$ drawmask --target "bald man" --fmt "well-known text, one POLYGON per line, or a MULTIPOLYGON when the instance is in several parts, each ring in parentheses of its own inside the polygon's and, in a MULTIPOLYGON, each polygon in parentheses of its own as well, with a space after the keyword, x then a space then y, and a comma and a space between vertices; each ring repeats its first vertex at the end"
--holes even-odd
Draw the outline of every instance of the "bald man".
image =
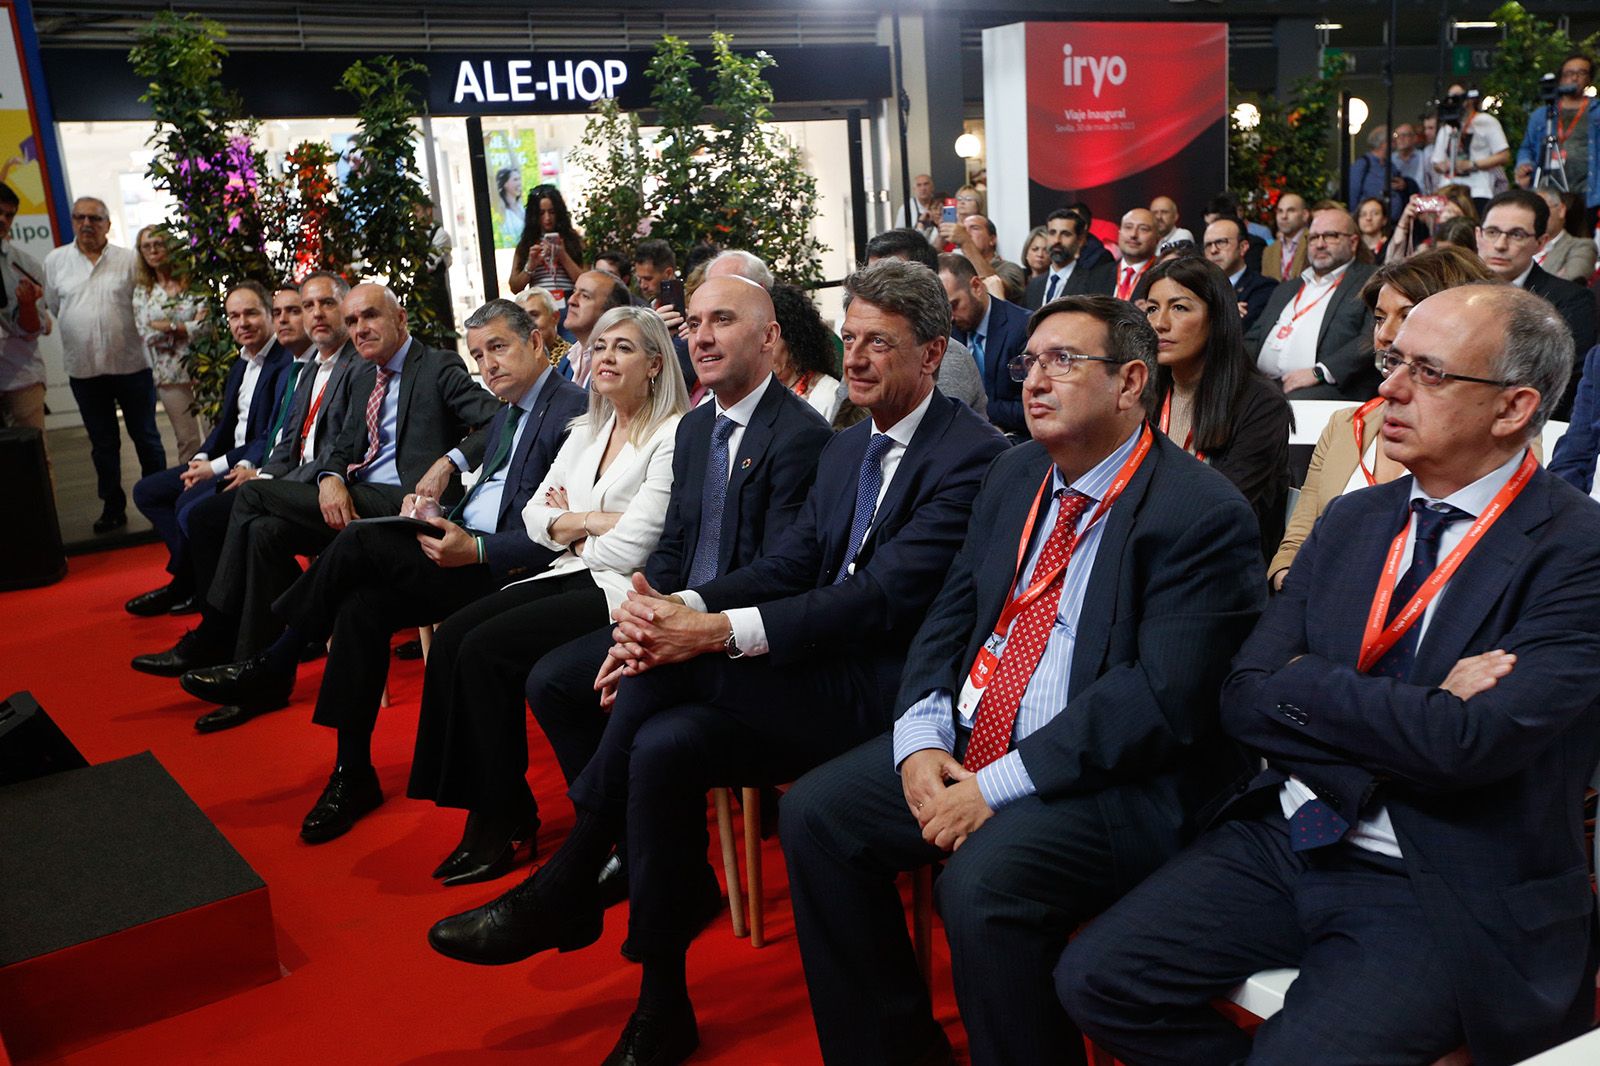
POLYGON ((1131 299, 1143 275, 1153 263, 1159 243, 1156 215, 1148 209, 1136 208, 1126 212, 1121 221, 1118 237, 1118 246, 1120 257, 1114 294, 1117 299, 1131 299))
POLYGON ((1157 233, 1157 251, 1161 250, 1180 241, 1196 242, 1192 232, 1177 225, 1180 216, 1177 205, 1172 198, 1162 195, 1154 198, 1150 204, 1149 209, 1155 221, 1157 233))

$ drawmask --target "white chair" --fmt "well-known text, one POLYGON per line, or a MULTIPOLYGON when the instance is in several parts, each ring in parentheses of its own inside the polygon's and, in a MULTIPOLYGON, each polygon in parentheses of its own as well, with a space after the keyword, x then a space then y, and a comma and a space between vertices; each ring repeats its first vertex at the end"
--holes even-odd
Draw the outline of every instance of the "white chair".
POLYGON ((1300 400, 1290 401, 1295 424, 1289 439, 1290 445, 1315 446, 1332 415, 1341 410, 1352 408, 1358 405, 1348 400, 1300 400))
POLYGON ((1569 422, 1551 421, 1546 423, 1542 431, 1541 437, 1544 465, 1548 466, 1553 458, 1554 450, 1557 443, 1569 428, 1569 422))
POLYGON ((1523 1061, 1521 1066, 1591 1066, 1600 1061, 1600 1030, 1593 1030, 1589 1032, 1523 1061))

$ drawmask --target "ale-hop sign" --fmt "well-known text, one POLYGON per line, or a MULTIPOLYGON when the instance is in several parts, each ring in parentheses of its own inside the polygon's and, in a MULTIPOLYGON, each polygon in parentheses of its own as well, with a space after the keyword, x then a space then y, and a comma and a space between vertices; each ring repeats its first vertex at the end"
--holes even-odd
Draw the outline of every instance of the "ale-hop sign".
POLYGON ((501 59, 461 60, 458 67, 453 98, 454 105, 496 103, 593 102, 603 98, 615 98, 629 75, 627 63, 619 59, 548 60, 537 66, 533 59, 501 59))

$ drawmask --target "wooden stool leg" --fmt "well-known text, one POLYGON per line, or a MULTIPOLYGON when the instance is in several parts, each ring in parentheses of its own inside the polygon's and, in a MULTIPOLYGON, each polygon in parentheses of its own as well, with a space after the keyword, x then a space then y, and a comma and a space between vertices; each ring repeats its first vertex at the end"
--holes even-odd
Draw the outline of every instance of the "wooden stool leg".
POLYGON ((932 890, 933 868, 930 864, 912 871, 913 946, 923 980, 931 989, 932 981, 932 923, 933 895, 932 890))
POLYGON ((426 665, 431 649, 434 631, 434 626, 430 624, 418 627, 418 636, 421 649, 422 662, 426 665))
POLYGON ((738 937, 749 936, 741 888, 731 810, 731 794, 728 788, 719 787, 712 790, 716 811, 719 837, 728 892, 730 914, 734 935, 738 937))
POLYGON ((762 884, 761 829, 761 809, 760 788, 742 788, 741 798, 743 813, 747 883, 747 891, 751 946, 758 949, 764 945, 764 914, 762 884))

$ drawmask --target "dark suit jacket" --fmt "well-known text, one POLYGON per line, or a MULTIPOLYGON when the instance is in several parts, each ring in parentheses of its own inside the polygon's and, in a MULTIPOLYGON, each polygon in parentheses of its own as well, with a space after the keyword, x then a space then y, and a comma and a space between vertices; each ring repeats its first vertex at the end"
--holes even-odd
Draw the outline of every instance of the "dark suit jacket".
MULTIPOLYGON (((988 332, 985 339, 984 365, 982 375, 987 401, 987 415, 990 421, 1006 432, 1027 436, 1028 432, 1023 413, 1021 384, 1011 380, 1007 364, 1012 357, 1021 353, 1026 346, 1028 312, 1017 305, 990 295, 988 332)), ((971 348, 971 333, 957 328, 950 333, 952 338, 971 348)))
POLYGON ((1595 296, 1585 287, 1552 275, 1534 263, 1525 284, 1526 290, 1542 296, 1552 304, 1567 324, 1573 336, 1575 364, 1566 389, 1552 416, 1558 420, 1569 420, 1583 367, 1583 356, 1595 345, 1597 338, 1595 296))
POLYGON ((307 482, 314 478, 320 460, 330 455, 347 413, 351 377, 361 362, 352 342, 347 341, 335 358, 316 420, 316 454, 310 463, 298 463, 299 429, 310 410, 316 376, 315 359, 300 373, 284 426, 262 469, 276 478, 307 482))
MULTIPOLYGON (((524 417, 533 421, 523 429, 507 468, 507 476, 497 515, 496 531, 484 538, 484 561, 497 580, 504 583, 548 566, 558 554, 529 538, 522 519, 522 510, 545 477, 554 458, 567 437, 570 422, 587 410, 588 393, 551 371, 535 396, 532 410, 524 417)), ((504 405, 485 429, 485 440, 497 441, 512 406, 504 405)))
MULTIPOLYGON (((1079 262, 1064 284, 1058 286, 1055 298, 1070 295, 1093 294, 1110 295, 1115 291, 1116 263, 1107 255, 1092 262, 1085 262, 1085 257, 1080 255, 1079 262)), ((1048 272, 1030 280, 1025 299, 1026 307, 1030 310, 1036 310, 1043 305, 1049 277, 1048 272)))
MULTIPOLYGON (((500 406, 493 395, 473 381, 458 354, 432 349, 413 337, 401 375, 397 428, 397 466, 401 489, 409 491, 437 459, 458 446, 472 467, 483 463, 487 437, 484 430, 500 406)), ((365 409, 376 382, 376 366, 365 362, 356 371, 350 385, 349 412, 332 451, 317 472, 345 476, 349 464, 360 461, 368 449, 365 409)), ((459 494, 459 481, 455 479, 443 503, 448 507, 459 494)))
POLYGON ((888 727, 890 706, 907 648, 963 539, 973 499, 986 468, 1007 446, 1005 439, 970 408, 934 390, 928 409, 902 458, 855 560, 855 575, 841 583, 834 583, 849 545, 859 469, 872 428, 869 420, 836 434, 823 449, 815 482, 798 517, 769 555, 696 589, 713 613, 737 606, 759 606, 775 666, 808 663, 857 673, 861 691, 877 693, 876 705, 862 711, 888 727))
MULTIPOLYGON (((1069 704, 1061 714, 1016 745, 1022 761, 1043 799, 1098 793, 1120 870, 1146 869, 1178 848, 1182 831, 1193 827, 1199 811, 1245 764, 1220 732, 1216 698, 1227 664, 1254 624, 1266 597, 1256 525, 1245 502, 1229 483, 1156 432, 1154 446, 1103 521, 1106 527, 1089 578, 1072 656, 1069 704)), ((979 649, 991 633, 1017 576, 1016 546, 1032 501, 1052 462, 1042 446, 1029 440, 994 462, 974 503, 967 536, 910 650, 895 706, 896 716, 935 689, 958 692, 979 649)))
POLYGON ((1247 310, 1242 320, 1242 327, 1247 333, 1261 316, 1273 292, 1280 283, 1247 265, 1235 286, 1235 290, 1238 300, 1246 304, 1247 310))
POLYGON ((1380 802, 1389 812, 1430 937, 1452 982, 1470 1050, 1476 1063, 1514 1062, 1588 1027, 1594 1001, 1596 926, 1583 831, 1582 797, 1600 754, 1600 594, 1600 508, 1549 472, 1539 471, 1455 573, 1425 632, 1407 683, 1355 672, 1363 626, 1391 539, 1404 519, 1411 478, 1339 496, 1320 519, 1238 659, 1222 693, 1223 723, 1228 732, 1267 757, 1269 765, 1245 791, 1274 788, 1295 772, 1332 808, 1351 821, 1380 802), (1439 686, 1459 658, 1501 648, 1519 656, 1512 671, 1492 688, 1464 702, 1439 686))
MULTIPOLYGON (((817 473, 819 456, 833 433, 811 405, 771 377, 740 440, 725 495, 718 546, 718 574, 728 574, 771 551, 796 520, 817 473)), ((673 458, 673 487, 660 540, 644 570, 653 588, 669 593, 686 588, 702 528, 702 499, 716 413, 715 403, 704 403, 685 415, 678 425, 673 458)))
POLYGON ((1263 375, 1253 374, 1234 409, 1234 420, 1230 438, 1225 448, 1207 454, 1207 461, 1235 485, 1250 505, 1259 526, 1263 551, 1269 560, 1276 551, 1284 532, 1290 473, 1288 461, 1288 442, 1293 420, 1289 403, 1278 385, 1263 375))
POLYGON ((199 450, 213 459, 226 457, 229 468, 245 460, 256 466, 262 465, 267 451, 273 419, 282 397, 281 383, 285 370, 293 361, 292 353, 274 340, 266 351, 248 412, 239 411, 238 398, 247 364, 242 356, 235 361, 226 380, 219 418, 199 450), (241 416, 246 420, 246 442, 240 446, 234 445, 236 427, 241 416))
POLYGON ((1556 444, 1548 469, 1586 494, 1592 490, 1597 457, 1600 453, 1600 371, 1600 345, 1589 349, 1583 361, 1583 370, 1571 413, 1569 429, 1556 444))
MULTIPOLYGON (((1327 367, 1337 384, 1332 386, 1322 385, 1296 390, 1289 395, 1289 399, 1346 399, 1363 401, 1375 395, 1380 380, 1375 367, 1372 347, 1373 313, 1360 298, 1361 289, 1376 268, 1369 264, 1351 262, 1343 280, 1326 299, 1329 305, 1323 315, 1317 341, 1317 360, 1327 367)), ((1258 359, 1268 333, 1275 328, 1280 315, 1303 285, 1301 278, 1296 277, 1276 285, 1260 316, 1246 335, 1247 349, 1254 360, 1258 359)))

